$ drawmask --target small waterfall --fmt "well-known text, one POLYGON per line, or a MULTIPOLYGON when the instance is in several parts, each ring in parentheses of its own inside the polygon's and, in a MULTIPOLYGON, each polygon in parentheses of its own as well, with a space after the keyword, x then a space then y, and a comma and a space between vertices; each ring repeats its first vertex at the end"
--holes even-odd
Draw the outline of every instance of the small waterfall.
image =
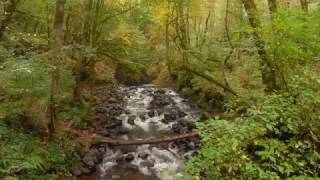
MULTIPOLYGON (((155 138, 161 138, 176 134, 188 133, 194 128, 192 123, 200 118, 200 110, 193 106, 186 100, 178 94, 169 89, 159 88, 152 85, 142 85, 144 86, 125 87, 121 88, 121 92, 125 95, 125 100, 126 104, 124 112, 117 119, 122 121, 122 130, 127 133, 117 136, 117 139, 130 140, 141 140, 155 138)), ((116 147, 106 147, 105 155, 99 169, 101 173, 101 179, 145 180, 175 180, 182 176, 184 168, 185 161, 191 157, 196 151, 200 144, 199 142, 195 142, 184 140, 163 145, 148 145, 116 147)))

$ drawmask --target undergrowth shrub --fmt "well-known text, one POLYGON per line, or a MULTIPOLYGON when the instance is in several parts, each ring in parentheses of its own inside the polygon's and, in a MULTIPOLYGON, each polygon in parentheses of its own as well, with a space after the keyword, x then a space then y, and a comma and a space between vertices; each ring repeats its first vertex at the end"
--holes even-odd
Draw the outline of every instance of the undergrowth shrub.
POLYGON ((11 129, 5 126, 0 125, 0 179, 41 179, 45 180, 50 179, 56 179, 60 175, 64 175, 68 176, 71 175, 70 172, 73 167, 73 163, 78 160, 77 155, 73 153, 75 149, 75 145, 74 140, 68 139, 68 143, 63 145, 58 143, 54 144, 44 144, 38 139, 28 134, 24 134, 11 129))
POLYGON ((116 79, 121 83, 127 85, 133 85, 149 83, 150 82, 150 78, 148 77, 146 69, 142 64, 126 61, 127 62, 122 62, 118 64, 115 75, 116 79))
POLYGON ((262 96, 258 96, 256 105, 248 109, 246 113, 240 117, 232 121, 217 119, 202 123, 198 123, 197 127, 201 136, 204 145, 200 152, 200 154, 189 162, 187 170, 191 175, 200 175, 212 179, 245 179, 285 179, 289 178, 300 179, 308 179, 320 176, 320 170, 318 165, 320 162, 319 145, 320 105, 320 96, 318 92, 320 88, 320 80, 316 74, 309 71, 304 71, 303 73, 294 76, 290 82, 290 93, 285 93, 262 96))
MULTIPOLYGON (((4 122, 15 127, 38 131, 44 131, 47 121, 46 119, 47 115, 46 113, 48 108, 47 105, 49 101, 50 87, 50 67, 45 57, 36 56, 31 59, 19 59, 13 58, 12 60, 6 59, 8 60, 1 65, 4 67, 0 72, 0 97, 0 121, 4 122)), ((60 103, 67 104, 72 100, 72 95, 74 84, 71 72, 68 67, 65 67, 61 69, 61 83, 59 97, 58 96, 60 103)))

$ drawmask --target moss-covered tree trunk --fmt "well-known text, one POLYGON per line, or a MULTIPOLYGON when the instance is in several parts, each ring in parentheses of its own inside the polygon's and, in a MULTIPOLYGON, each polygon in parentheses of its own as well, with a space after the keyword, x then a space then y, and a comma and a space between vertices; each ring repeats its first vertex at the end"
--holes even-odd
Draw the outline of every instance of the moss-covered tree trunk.
POLYGON ((259 31, 261 27, 261 23, 259 17, 257 8, 255 3, 254 0, 242 0, 242 2, 244 6, 248 16, 250 25, 254 30, 253 34, 254 36, 255 44, 258 50, 258 53, 262 61, 261 60, 262 77, 262 81, 265 86, 265 91, 267 92, 271 92, 277 89, 276 86, 276 75, 275 70, 274 70, 267 52, 265 47, 265 43, 260 32, 259 31))
POLYGON ((166 64, 168 69, 169 75, 172 77, 173 76, 172 71, 170 57, 170 47, 169 32, 169 28, 170 24, 169 19, 167 19, 166 24, 165 33, 166 49, 166 64))
POLYGON ((306 12, 308 12, 309 9, 308 0, 300 0, 301 8, 306 12))
POLYGON ((4 33, 6 28, 10 23, 13 15, 16 10, 17 6, 20 1, 21 0, 10 0, 9 5, 7 9, 5 9, 5 18, 1 21, 0 28, 0 39, 2 39, 4 33))
POLYGON ((64 12, 64 8, 65 6, 66 0, 57 0, 56 5, 56 11, 53 31, 51 43, 52 52, 51 61, 52 68, 51 77, 51 84, 50 103, 49 107, 50 119, 48 124, 49 134, 50 132, 50 137, 52 137, 55 131, 55 124, 57 120, 57 118, 58 98, 57 97, 59 93, 59 80, 60 70, 59 70, 62 59, 63 35, 64 12))
POLYGON ((185 1, 181 1, 176 3, 177 20, 176 25, 176 29, 177 35, 179 42, 180 50, 182 57, 183 65, 187 65, 189 60, 188 54, 189 46, 189 42, 188 25, 187 20, 189 15, 186 13, 185 6, 185 1))
POLYGON ((268 5, 271 16, 273 19, 274 16, 277 12, 278 7, 277 2, 277 0, 268 0, 268 5))

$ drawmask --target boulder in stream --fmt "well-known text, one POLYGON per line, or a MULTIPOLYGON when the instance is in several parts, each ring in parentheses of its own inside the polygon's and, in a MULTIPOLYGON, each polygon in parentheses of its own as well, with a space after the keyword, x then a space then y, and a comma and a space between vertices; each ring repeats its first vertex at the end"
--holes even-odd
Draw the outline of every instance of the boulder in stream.
POLYGON ((133 154, 131 153, 127 154, 125 157, 125 161, 130 162, 134 160, 135 158, 133 154))

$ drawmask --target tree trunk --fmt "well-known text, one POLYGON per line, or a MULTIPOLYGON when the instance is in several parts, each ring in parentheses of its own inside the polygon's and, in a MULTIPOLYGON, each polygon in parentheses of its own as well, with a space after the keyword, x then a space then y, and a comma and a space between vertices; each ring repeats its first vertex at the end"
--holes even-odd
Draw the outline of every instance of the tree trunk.
POLYGON ((59 78, 60 73, 59 69, 61 62, 62 58, 63 34, 64 11, 66 0, 57 0, 56 5, 56 11, 54 25, 53 29, 51 45, 52 49, 51 66, 52 64, 51 81, 51 86, 50 105, 49 109, 50 113, 50 120, 48 126, 50 137, 52 137, 55 132, 55 124, 57 120, 57 118, 58 98, 57 98, 59 91, 59 82, 60 76, 59 78))
POLYGON ((277 4, 277 0, 268 0, 268 4, 270 13, 271 15, 271 17, 272 19, 277 12, 278 7, 277 4))
POLYGON ((179 39, 180 49, 182 55, 183 65, 189 64, 188 63, 188 58, 189 60, 188 53, 189 43, 188 38, 189 40, 187 22, 188 14, 185 12, 184 1, 179 1, 181 2, 177 2, 176 6, 177 16, 177 25, 176 29, 178 38, 179 39))
MULTIPOLYGON (((232 40, 230 34, 229 22, 229 18, 230 10, 229 12, 230 4, 230 0, 226 0, 226 7, 224 23, 225 29, 225 34, 230 47, 231 48, 230 51, 224 60, 224 66, 223 70, 224 84, 231 89, 230 86, 230 85, 227 79, 226 71, 228 63, 228 62, 231 58, 235 49, 235 47, 232 42, 232 40)), ((226 89, 225 92, 227 93, 226 89)))
POLYGON ((184 67, 184 69, 182 70, 184 70, 195 75, 207 80, 208 81, 215 84, 217 86, 223 89, 228 92, 237 97, 240 97, 237 92, 236 92, 228 86, 223 84, 224 83, 220 83, 220 82, 209 75, 205 74, 207 73, 197 71, 188 67, 184 67))
POLYGON ((10 23, 13 15, 16 10, 17 6, 20 1, 21 0, 10 0, 10 4, 8 8, 5 12, 6 12, 6 16, 5 17, 2 21, 0 25, 0 39, 2 39, 6 28, 10 23))
POLYGON ((308 12, 309 9, 308 0, 300 0, 301 8, 306 12, 308 12))
POLYGON ((170 27, 169 19, 167 19, 165 31, 165 35, 166 47, 166 63, 170 77, 173 77, 171 65, 170 56, 170 51, 169 47, 170 49, 169 33, 169 25, 170 27))
POLYGON ((242 2, 244 6, 248 16, 250 25, 254 30, 253 34, 255 40, 255 44, 258 50, 258 53, 262 61, 261 60, 262 76, 262 81, 265 86, 265 91, 267 92, 271 92, 277 89, 276 86, 276 78, 275 71, 273 68, 271 63, 267 52, 265 48, 265 42, 264 42, 260 33, 259 30, 261 27, 261 23, 258 14, 257 8, 255 3, 254 0, 242 0, 242 2))

